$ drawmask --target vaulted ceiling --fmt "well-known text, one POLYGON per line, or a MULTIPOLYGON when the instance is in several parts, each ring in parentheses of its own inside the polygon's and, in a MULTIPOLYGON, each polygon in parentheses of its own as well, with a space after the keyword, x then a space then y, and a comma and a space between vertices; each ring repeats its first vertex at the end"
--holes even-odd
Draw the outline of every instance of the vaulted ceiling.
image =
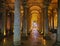
MULTIPOLYGON (((44 7, 43 2, 45 2, 45 0, 27 0, 27 6, 32 7, 29 9, 38 9, 38 10, 44 7), (39 9, 39 7, 40 7, 40 8, 39 9)), ((6 8, 14 10, 14 6, 15 0, 6 0, 6 8)), ((56 8, 58 7, 58 0, 51 0, 51 3, 49 5, 49 9, 56 8)), ((23 3, 22 0, 21 1, 21 3, 23 3)))
MULTIPOLYGON (((39 4, 39 5, 44 2, 45 0, 29 0, 27 1, 28 4, 31 5, 31 4, 39 4), (40 3, 40 4, 39 4, 40 3)), ((15 0, 6 0, 6 4, 9 5, 10 7, 13 7, 14 3, 15 3, 15 0)), ((57 3, 58 3, 58 0, 51 0, 50 6, 53 6, 53 7, 56 6, 57 3), (56 3, 54 6, 53 3, 56 3)))

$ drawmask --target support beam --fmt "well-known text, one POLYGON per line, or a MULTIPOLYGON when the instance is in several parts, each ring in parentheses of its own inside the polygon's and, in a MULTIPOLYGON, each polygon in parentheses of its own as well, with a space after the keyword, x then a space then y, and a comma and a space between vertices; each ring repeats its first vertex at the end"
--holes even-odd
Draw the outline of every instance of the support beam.
POLYGON ((14 41, 14 46, 20 46, 21 44, 21 37, 20 24, 20 0, 15 0, 15 7, 14 20, 14 37, 13 35, 14 39, 13 38, 14 41))

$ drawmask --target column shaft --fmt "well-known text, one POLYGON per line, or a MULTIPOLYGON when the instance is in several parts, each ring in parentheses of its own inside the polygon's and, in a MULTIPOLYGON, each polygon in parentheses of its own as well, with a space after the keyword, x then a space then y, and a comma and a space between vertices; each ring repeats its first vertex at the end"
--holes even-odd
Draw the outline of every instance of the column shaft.
POLYGON ((24 11, 23 22, 23 35, 26 36, 27 36, 27 10, 26 3, 22 6, 24 6, 24 11))
POLYGON ((20 0, 15 0, 15 7, 14 20, 14 45, 20 45, 21 40, 21 36, 20 27, 20 0))
POLYGON ((48 7, 46 5, 45 10, 45 29, 44 33, 45 31, 44 35, 46 36, 47 33, 48 35, 48 7))
POLYGON ((60 0, 58 2, 58 25, 57 36, 57 41, 59 41, 60 43, 60 0))

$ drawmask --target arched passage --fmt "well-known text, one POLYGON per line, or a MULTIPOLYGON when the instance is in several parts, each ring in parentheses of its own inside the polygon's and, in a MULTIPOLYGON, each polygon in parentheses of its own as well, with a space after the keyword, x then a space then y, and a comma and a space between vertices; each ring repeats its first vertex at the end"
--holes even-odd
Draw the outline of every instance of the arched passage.
POLYGON ((41 8, 38 6, 32 6, 32 8, 31 6, 29 10, 30 12, 29 11, 30 17, 30 28, 29 29, 30 31, 36 29, 37 29, 39 32, 41 28, 40 24, 41 26, 41 20, 40 22, 41 17, 40 10, 41 12, 41 8))

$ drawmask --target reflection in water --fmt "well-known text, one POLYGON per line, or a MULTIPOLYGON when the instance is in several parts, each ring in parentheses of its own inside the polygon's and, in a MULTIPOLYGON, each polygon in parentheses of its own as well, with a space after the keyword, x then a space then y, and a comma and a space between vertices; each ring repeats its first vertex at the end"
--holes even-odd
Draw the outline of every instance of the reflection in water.
POLYGON ((5 44, 6 40, 5 37, 3 41, 4 41, 5 44))
POLYGON ((33 38, 37 38, 39 34, 37 30, 32 30, 31 34, 32 32, 31 36, 32 35, 33 38))
POLYGON ((47 43, 47 42, 44 38, 43 40, 43 35, 40 35, 38 31, 38 29, 37 31, 34 27, 32 31, 31 30, 30 41, 30 45, 33 46, 48 46, 47 43))
POLYGON ((37 45, 39 35, 39 31, 38 33, 37 29, 33 28, 32 32, 31 30, 30 41, 32 46, 35 45, 37 45))
POLYGON ((46 40, 44 38, 43 43, 45 46, 46 44, 46 40))
POLYGON ((4 28, 4 37, 6 34, 6 32, 4 28))

